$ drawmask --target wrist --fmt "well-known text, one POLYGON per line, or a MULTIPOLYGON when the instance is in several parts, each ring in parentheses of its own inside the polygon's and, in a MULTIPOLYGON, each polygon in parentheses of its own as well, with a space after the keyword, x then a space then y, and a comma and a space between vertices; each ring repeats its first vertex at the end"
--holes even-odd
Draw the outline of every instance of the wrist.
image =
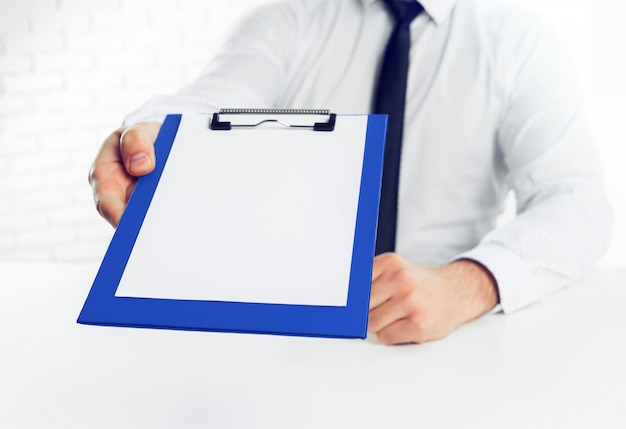
POLYGON ((499 294, 496 280, 488 269, 481 264, 472 260, 466 259, 461 259, 444 266, 439 269, 442 275, 446 277, 450 284, 454 289, 459 300, 462 311, 463 323, 484 315, 491 311, 499 302, 499 294))

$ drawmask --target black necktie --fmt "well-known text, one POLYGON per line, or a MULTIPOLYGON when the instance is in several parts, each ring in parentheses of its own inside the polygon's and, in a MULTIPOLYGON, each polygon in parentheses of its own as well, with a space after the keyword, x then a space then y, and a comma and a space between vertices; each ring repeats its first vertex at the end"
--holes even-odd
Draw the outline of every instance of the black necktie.
POLYGON ((383 169, 383 173, 376 245, 376 254, 395 251, 396 237, 397 208, 399 171, 402 142, 408 66, 409 66, 410 34, 410 22, 424 10, 418 1, 393 0, 385 0, 388 10, 395 18, 396 24, 391 34, 384 56, 374 100, 374 113, 389 114, 383 169))

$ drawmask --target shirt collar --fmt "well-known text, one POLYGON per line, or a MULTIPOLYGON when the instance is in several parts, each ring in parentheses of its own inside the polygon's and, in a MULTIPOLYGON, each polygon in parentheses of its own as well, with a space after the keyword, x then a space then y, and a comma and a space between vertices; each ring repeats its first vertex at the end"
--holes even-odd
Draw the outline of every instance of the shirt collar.
MULTIPOLYGON (((423 7, 426 13, 432 18, 434 22, 438 25, 445 21, 447 19, 455 5, 459 0, 419 0, 423 7)), ((365 6, 370 6, 377 2, 382 2, 382 0, 361 0, 365 6)))

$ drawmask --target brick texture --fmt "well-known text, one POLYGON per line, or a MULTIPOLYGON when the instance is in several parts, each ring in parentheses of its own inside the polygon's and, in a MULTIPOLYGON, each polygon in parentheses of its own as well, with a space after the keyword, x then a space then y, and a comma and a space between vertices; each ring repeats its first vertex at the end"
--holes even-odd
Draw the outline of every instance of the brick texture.
POLYGON ((102 140, 118 126, 125 115, 154 94, 173 91, 198 74, 217 42, 242 14, 267 0, 216 1, 212 0, 27 0, 15 2, 0 0, 0 261, 95 261, 103 256, 114 230, 95 211, 86 177, 88 170, 102 140))

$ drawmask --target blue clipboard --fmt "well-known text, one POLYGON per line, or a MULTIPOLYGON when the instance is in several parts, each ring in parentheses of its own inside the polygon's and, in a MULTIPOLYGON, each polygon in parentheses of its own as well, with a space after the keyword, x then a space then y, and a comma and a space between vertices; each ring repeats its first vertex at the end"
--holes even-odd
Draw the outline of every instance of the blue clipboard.
MULTIPOLYGON (((156 165, 154 172, 139 179, 103 260, 78 319, 80 324, 168 329, 251 333, 348 338, 366 338, 370 293, 387 118, 386 115, 353 115, 366 117, 366 125, 364 147, 349 271, 349 280, 345 305, 317 305, 206 299, 175 299, 146 296, 117 296, 118 287, 123 278, 161 179, 168 165, 168 160, 184 115, 167 115, 155 143, 156 165)), ((349 116, 332 116, 332 125, 315 123, 319 130, 308 130, 307 133, 332 133, 336 120, 339 125, 349 116)), ((230 133, 219 118, 206 115, 207 128, 213 128, 212 133, 230 133)), ((306 125, 288 124, 281 120, 272 120, 280 125, 305 129, 306 125)), ((323 270, 313 260, 311 270, 323 270)), ((181 252, 181 249, 169 249, 165 247, 164 252, 181 252)), ((139 267, 145 270, 155 270, 155 266, 139 267)), ((264 120, 250 125, 255 126, 268 121, 264 120)), ((253 136, 256 131, 250 130, 248 135, 253 136)))

